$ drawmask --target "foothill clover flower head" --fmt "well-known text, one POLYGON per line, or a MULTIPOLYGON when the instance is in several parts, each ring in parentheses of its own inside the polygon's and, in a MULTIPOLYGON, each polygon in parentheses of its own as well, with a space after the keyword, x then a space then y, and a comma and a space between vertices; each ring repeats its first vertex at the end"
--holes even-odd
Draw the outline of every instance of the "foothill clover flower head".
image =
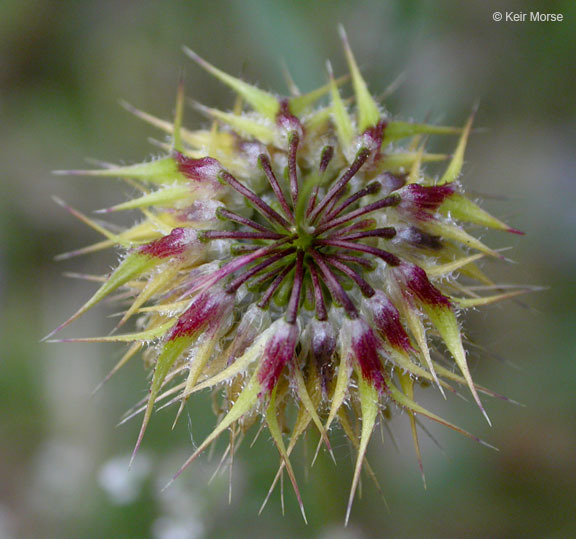
POLYGON ((367 446, 377 421, 386 421, 391 408, 403 409, 410 423, 419 462, 417 416, 421 415, 479 440, 416 403, 415 387, 435 385, 443 394, 466 388, 488 420, 479 394, 499 396, 472 381, 458 318, 462 311, 516 295, 497 286, 475 264, 481 257, 502 257, 466 230, 470 224, 519 234, 468 199, 459 180, 473 117, 461 128, 397 121, 370 94, 342 30, 350 76, 335 79, 328 64, 326 85, 303 95, 293 84, 291 97, 279 97, 221 71, 186 48, 186 54, 237 94, 236 106, 229 112, 194 104, 212 122, 208 129, 188 130, 182 126, 184 91, 179 87, 175 118, 171 123, 129 107, 139 117, 171 135, 162 158, 134 165, 64 173, 123 178, 140 194, 133 199, 103 211, 107 214, 123 210, 138 210, 144 218, 120 233, 68 207, 73 214, 106 237, 99 243, 71 254, 79 254, 110 247, 122 249, 123 259, 86 304, 54 333, 118 290, 129 300, 116 329, 130 319, 137 319, 136 332, 74 341, 127 342, 130 347, 113 372, 141 351, 153 372, 148 396, 131 414, 144 416, 135 451, 140 447, 154 408, 175 403, 179 416, 188 399, 199 391, 212 389, 220 399, 223 413, 216 427, 183 465, 177 476, 225 431, 229 431, 231 452, 254 423, 264 423, 280 454, 280 467, 273 486, 285 470, 303 507, 289 455, 307 429, 314 429, 330 452, 329 430, 339 425, 357 452, 347 515, 350 511, 362 467, 374 475, 365 459, 367 446), (427 136, 456 135, 456 149, 451 156, 426 152, 427 136), (448 164, 438 176, 430 175, 426 164, 446 160, 448 164), (342 98, 341 89, 351 81, 352 97, 342 98), (492 295, 480 295, 479 290, 495 290, 492 295))

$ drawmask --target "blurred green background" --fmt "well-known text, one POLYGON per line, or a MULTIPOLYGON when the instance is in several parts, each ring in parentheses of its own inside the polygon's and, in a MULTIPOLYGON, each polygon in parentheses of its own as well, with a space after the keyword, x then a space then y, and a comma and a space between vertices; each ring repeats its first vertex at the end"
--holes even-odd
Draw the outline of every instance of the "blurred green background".
MULTIPOLYGON (((0 537, 151 537, 165 539, 216 537, 576 537, 575 263, 576 213, 576 1, 485 1, 481 2, 380 0, 171 1, 151 2, 108 0, 87 1, 3 0, 0 4, 0 343, 0 537), (486 405, 495 425, 490 430, 473 404, 454 399, 445 402, 433 391, 420 395, 421 402, 500 448, 494 452, 435 425, 427 425, 444 449, 440 450, 424 436, 423 447, 429 490, 422 486, 404 416, 392 421, 399 449, 386 437, 374 436, 369 452, 389 505, 389 512, 369 480, 365 480, 348 529, 342 526, 354 455, 340 434, 334 433, 339 466, 322 457, 305 479, 303 451, 295 458, 310 522, 304 526, 288 485, 284 517, 277 492, 261 516, 256 515, 278 463, 272 442, 263 435, 252 450, 244 446, 234 462, 232 501, 228 503, 228 472, 208 483, 219 457, 200 459, 164 494, 159 490, 213 424, 208 395, 196 401, 176 431, 170 431, 173 410, 157 414, 132 471, 126 465, 139 426, 137 420, 115 429, 121 414, 147 392, 146 372, 136 360, 92 397, 91 392, 122 353, 116 346, 41 344, 39 339, 69 315, 91 294, 91 285, 61 276, 64 271, 106 272, 118 256, 112 252, 55 264, 54 255, 95 241, 96 236, 50 200, 55 194, 86 213, 123 200, 125 186, 110 180, 52 177, 52 169, 85 167, 85 157, 129 164, 159 153, 146 139, 163 136, 123 111, 116 102, 121 98, 162 117, 171 116, 179 71, 184 70, 188 95, 208 105, 226 108, 231 102, 231 93, 184 57, 180 46, 187 45, 224 70, 284 93, 283 61, 304 91, 325 83, 325 60, 329 58, 339 74, 346 70, 336 25, 343 23, 373 92, 381 92, 401 73, 405 81, 387 101, 388 109, 401 118, 463 124, 475 101, 481 104, 467 157, 465 183, 469 191, 489 195, 483 206, 527 233, 525 237, 488 234, 490 245, 513 248, 508 255, 519 264, 486 263, 486 271, 499 281, 551 286, 549 290, 528 296, 522 305, 511 302, 468 314, 467 333, 491 351, 472 363, 476 380, 526 405, 522 407, 491 400, 486 405), (563 23, 495 23, 491 13, 532 9, 564 14, 563 23)), ((81 336, 104 334, 112 327, 112 306, 104 304, 76 323, 70 334, 81 336)), ((199 126, 204 120, 189 109, 186 124, 199 126)))

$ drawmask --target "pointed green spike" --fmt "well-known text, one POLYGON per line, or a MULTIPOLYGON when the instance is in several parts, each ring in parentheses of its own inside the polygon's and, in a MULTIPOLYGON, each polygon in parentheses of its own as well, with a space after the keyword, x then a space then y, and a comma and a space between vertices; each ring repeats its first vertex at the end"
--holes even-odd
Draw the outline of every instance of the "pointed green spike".
POLYGON ((327 61, 327 68, 330 81, 330 86, 332 106, 332 113, 338 136, 341 146, 346 147, 349 145, 352 140, 354 134, 354 130, 351 119, 340 95, 338 88, 334 79, 331 64, 327 61))
MULTIPOLYGON (((444 367, 434 362, 436 368, 440 375, 456 382, 462 385, 466 385, 466 381, 463 377, 444 367)), ((478 391, 486 395, 503 400, 516 403, 510 399, 499 394, 494 391, 480 385, 476 384, 475 385, 478 391)))
MULTIPOLYGON (((340 409, 338 413, 338 420, 345 434, 356 450, 358 450, 360 443, 359 445, 358 437, 351 425, 343 409, 340 409)), ((388 511, 390 510, 382 489, 374 471, 367 458, 365 456, 363 464, 366 471, 372 480, 388 511)))
MULTIPOLYGON (((478 267, 475 262, 485 255, 482 253, 478 253, 469 257, 465 256, 465 251, 453 244, 445 243, 445 251, 449 261, 452 256, 456 262, 456 260, 460 260, 464 263, 461 265, 457 264, 453 271, 458 270, 461 274, 488 285, 492 285, 495 283, 487 277, 478 267), (470 260, 466 260, 466 258, 470 258, 470 260)), ((431 275, 437 276, 442 274, 431 270, 430 276, 431 275)), ((438 271, 441 271, 443 267, 448 267, 448 263, 445 265, 438 266, 438 271)), ((431 266, 427 266, 426 269, 427 273, 431 266)))
POLYGON ((126 110, 130 113, 149 124, 167 133, 173 133, 173 123, 159 118, 141 110, 124 100, 120 100, 120 105, 126 110))
POLYGON ((48 335, 47 338, 55 334, 78 318, 111 293, 134 278, 139 276, 150 269, 161 260, 136 252, 128 255, 99 289, 78 311, 62 324, 48 335))
POLYGON ((466 358, 466 354, 462 343, 461 334, 455 314, 449 306, 441 306, 422 303, 422 306, 431 322, 435 326, 463 375, 476 402, 489 424, 491 425, 490 420, 481 402, 472 379, 468 366, 466 358))
POLYGON ((494 295, 486 297, 470 298, 449 298, 453 301, 461 308, 467 308, 481 306, 501 301, 527 293, 531 291, 530 289, 524 289, 501 294, 494 295))
POLYGON ((312 420, 311 416, 307 408, 303 405, 301 405, 298 410, 298 415, 296 421, 292 430, 290 441, 287 450, 288 454, 290 454, 296 445, 298 440, 307 429, 312 420))
POLYGON ((393 172, 409 170, 416 160, 420 159, 421 163, 436 162, 446 160, 449 156, 445 154, 410 152, 399 152, 385 155, 379 164, 379 170, 384 170, 393 172))
MULTIPOLYGON (((306 431, 308 426, 311 422, 312 418, 307 407, 300 403, 296 420, 292 429, 290 440, 286 452, 287 456, 291 454, 302 434, 306 431)), ((274 479, 262 504, 258 514, 262 513, 278 481, 285 466, 284 460, 282 461, 278 471, 274 479)), ((309 393, 307 388, 307 392, 311 399, 313 408, 317 408, 319 404, 320 400, 319 392, 313 390, 309 393)), ((317 374, 313 366, 311 366, 311 378, 308 384, 314 387, 317 374)), ((312 463, 314 463, 315 457, 312 463)))
MULTIPOLYGON (((169 134, 174 134, 174 123, 161 119, 143 111, 124 101, 121 101, 121 105, 129 112, 133 114, 142 120, 159 129, 169 134)), ((208 145, 210 135, 209 131, 201 130, 190 131, 183 127, 179 129, 181 138, 189 145, 196 148, 203 148, 208 145)))
POLYGON ((398 405, 402 407, 424 416, 453 430, 468 437, 469 438, 490 448, 495 449, 494 447, 477 437, 461 428, 445 420, 439 416, 429 411, 418 404, 403 393, 395 386, 389 378, 386 379, 390 396, 398 405))
MULTIPOLYGON (((422 457, 416 424, 415 412, 408 410, 410 421, 411 430, 415 451, 421 474, 424 487, 426 490, 426 480, 423 466, 422 457)), ((408 374, 398 373, 398 377, 400 381, 401 387, 405 395, 412 400, 414 399, 414 381, 408 374)))
MULTIPOLYGON (((162 291, 167 284, 171 282, 175 282, 176 277, 181 269, 181 265, 172 263, 169 267, 158 273, 153 275, 148 281, 146 285, 134 300, 133 302, 123 315, 116 327, 120 327, 122 325, 134 314, 138 312, 139 308, 157 293, 162 291)), ((188 260, 189 264, 192 261, 188 260)))
POLYGON ((183 150, 182 143, 181 133, 184 110, 184 84, 183 79, 181 76, 178 86, 173 128, 172 148, 177 151, 181 152, 183 150))
POLYGON ((388 85, 382 93, 378 97, 379 101, 383 102, 391 95, 396 92, 401 85, 405 82, 406 78, 406 71, 399 73, 394 80, 390 83, 388 85))
POLYGON ((300 492, 297 483, 294 472, 289 459, 282 436, 282 432, 278 422, 276 402, 276 386, 270 396, 270 401, 266 413, 266 422, 268 426, 268 429, 280 454, 295 492, 302 515, 305 522, 307 523, 307 520, 300 492))
POLYGON ((176 181, 187 181, 184 175, 179 172, 177 164, 171 157, 167 157, 146 163, 142 163, 128 166, 97 170, 84 170, 54 171, 54 174, 67 175, 77 175, 107 177, 125 177, 137 179, 148 182, 160 184, 165 183, 170 183, 176 181))
POLYGON ((477 281, 483 283, 487 285, 493 285, 494 281, 489 278, 485 273, 481 271, 479 267, 475 263, 471 263, 461 268, 460 273, 477 281))
POLYGON ((380 111, 375 101, 370 93, 357 65, 349 44, 344 28, 340 25, 339 29, 351 75, 356 99, 358 119, 358 129, 362 132, 368 128, 376 125, 380 119, 380 111))
POLYGON ((442 135, 453 134, 457 134, 462 132, 462 128, 447 126, 440 126, 428 124, 415 123, 396 121, 391 121, 386 125, 384 142, 385 144, 398 139, 427 134, 438 134, 442 135))
POLYGON ((444 398, 446 398, 446 396, 441 383, 434 369, 427 340, 426 337, 425 330, 420 313, 416 312, 410 305, 404 302, 401 306, 406 320, 406 323, 412 334, 418 346, 433 379, 444 398))
POLYGON ((171 320, 163 324, 156 326, 144 331, 134 333, 119 335, 114 335, 102 337, 76 338, 64 339, 52 341, 47 342, 65 342, 100 343, 104 342, 108 343, 115 342, 145 342, 150 341, 158 337, 162 336, 175 324, 175 320, 171 320))
MULTIPOLYGON (((467 385, 465 378, 449 369, 436 362, 433 362, 436 369, 440 375, 449 379, 462 385, 467 385)), ((479 386, 476 387, 479 388, 479 386)))
POLYGON ((62 260, 76 256, 87 254, 112 247, 117 244, 127 247, 149 242, 159 238, 161 235, 157 228, 151 223, 147 221, 143 221, 111 238, 77 250, 59 255, 54 259, 58 260, 62 260))
POLYGON ((350 380, 350 368, 347 349, 343 344, 341 347, 341 357, 336 380, 336 385, 331 400, 331 406, 329 412, 328 418, 325 425, 325 429, 327 432, 336 416, 339 409, 343 404, 347 394, 350 380))
MULTIPOLYGON (((328 93, 332 91, 332 81, 306 94, 291 97, 289 101, 290 106, 290 110, 294 115, 298 116, 307 110, 306 109, 317 102, 321 98, 328 93)), ((334 80, 333 83, 338 87, 349 79, 349 75, 344 75, 334 80)))
POLYGON ((193 342, 194 338, 187 336, 168 341, 164 345, 156 363, 143 420, 135 447, 132 456, 133 460, 141 443, 148 425, 157 396, 172 366, 178 358, 193 342))
POLYGON ((192 202, 195 198, 192 193, 188 185, 178 184, 177 184, 157 190, 145 195, 117 205, 102 211, 102 213, 116 211, 121 211, 153 206, 171 206, 176 203, 181 207, 192 202))
MULTIPOLYGON (((358 441, 358 437, 354 431, 346 415, 345 411, 341 408, 338 413, 338 421, 342 427, 343 432, 357 451, 360 444, 358 441)), ((391 511, 387 501, 381 486, 376 475, 376 473, 368 461, 368 457, 364 457, 364 467, 369 476, 381 497, 389 513, 391 511)))
POLYGON ((177 227, 180 224, 175 221, 170 213, 153 213, 149 210, 145 208, 141 208, 141 213, 145 216, 152 227, 162 235, 167 235, 171 233, 173 229, 177 227), (168 219, 164 218, 168 217, 168 219))
POLYGON ((502 259, 502 255, 491 249, 477 239, 466 232, 461 228, 448 223, 430 221, 425 224, 424 228, 426 232, 459 242, 470 248, 476 249, 490 256, 502 259))
POLYGON ((151 305, 146 307, 142 307, 138 309, 139 313, 149 312, 166 313, 174 313, 179 312, 189 304, 189 300, 184 300, 182 301, 165 303, 158 305, 151 305))
POLYGON ((291 95, 291 96, 296 97, 301 95, 301 92, 294 79, 284 59, 282 59, 281 64, 281 68, 283 77, 291 95))
POLYGON ((108 373, 105 377, 95 388, 92 393, 94 396, 106 382, 111 379, 114 374, 120 370, 123 366, 127 364, 130 359, 135 356, 138 351, 143 347, 143 343, 136 341, 129 348, 120 359, 108 373))
POLYGON ((451 216, 462 221, 500 230, 521 234, 521 232, 510 227, 481 208, 476 204, 461 194, 456 193, 446 199, 440 207, 439 211, 444 214, 450 213, 451 216))
MULTIPOLYGON (((311 404, 315 411, 319 409, 322 398, 321 381, 315 364, 311 363, 309 366, 306 385, 306 390, 310 398, 311 404)), ((299 414, 293 428, 292 435, 288 449, 289 451, 295 447, 298 438, 306 431, 306 427, 312 420, 310 413, 308 411, 306 406, 299 406, 299 414)))
MULTIPOLYGON (((185 387, 182 393, 190 395, 192 389, 196 384, 211 356, 217 343, 217 339, 215 335, 209 335, 204 341, 199 347, 199 348, 193 359, 189 361, 190 365, 185 387)), ((174 428, 180 416, 189 397, 189 396, 181 398, 180 405, 173 423, 172 429, 174 428)))
POLYGON ((220 372, 204 381, 182 394, 180 398, 188 397, 192 393, 208 388, 213 387, 218 384, 228 381, 242 372, 253 362, 262 356, 266 343, 275 327, 271 326, 265 330, 249 348, 244 352, 242 356, 237 359, 230 365, 220 372))
POLYGON ((124 247, 129 247, 130 243, 124 240, 120 235, 114 234, 102 226, 79 211, 73 208, 57 197, 53 197, 53 200, 62 207, 81 221, 97 232, 101 234, 105 237, 114 245, 120 245, 124 247))
POLYGON ((220 70, 203 59, 190 49, 184 46, 184 52, 198 64, 231 88, 237 93, 258 112, 272 120, 275 119, 280 107, 278 99, 271 94, 254 86, 247 83, 220 70))
POLYGON ((412 164, 406 181, 410 184, 417 183, 421 182, 422 172, 421 168, 422 160, 425 150, 425 146, 423 143, 417 151, 417 156, 412 164))
POLYGON ((260 385, 257 381, 257 371, 252 377, 248 383, 242 390, 240 394, 227 414, 213 431, 187 460, 163 490, 165 490, 206 448, 228 428, 252 409, 257 402, 259 393, 262 389, 260 385))
MULTIPOLYGON (((408 354, 402 350, 402 351, 393 348, 391 358, 396 365, 404 372, 420 379, 426 380, 432 383, 436 382, 431 373, 427 371, 410 360, 408 354)), ((443 380, 438 378, 439 385, 453 392, 452 386, 443 380)), ((431 367, 436 370, 435 363, 431 360, 431 367)))
MULTIPOLYGON (((292 435, 288 446, 285 453, 289 456, 303 432, 306 430, 311 420, 310 416, 302 405, 299 409, 298 417, 292 431, 292 435)), ((282 458, 279 468, 260 508, 258 514, 260 515, 266 506, 271 495, 282 474, 286 464, 282 458)))
POLYGON ((455 152, 454 153, 451 161, 439 183, 440 184, 450 183, 456 180, 459 176, 463 165, 466 146, 476 111, 474 110, 470 116, 463 130, 455 152))
POLYGON ((458 258, 445 264, 437 265, 423 266, 426 272, 429 277, 437 277, 449 274, 483 257, 484 255, 483 253, 479 253, 468 257, 458 258))
POLYGON ((360 440, 353 479, 346 512, 345 525, 347 525, 349 520, 352 505, 357 488, 364 459, 367 447, 373 431, 378 413, 379 407, 379 397, 378 390, 372 385, 368 383, 359 374, 358 379, 358 391, 360 399, 362 418, 362 426, 360 440))
POLYGON ((245 115, 238 115, 221 111, 217 109, 206 107, 200 104, 195 104, 196 108, 205 114, 222 122, 230 126, 244 134, 252 137, 266 144, 274 143, 275 135, 275 130, 269 125, 267 125, 258 120, 245 115))
POLYGON ((305 382, 300 369, 297 368, 293 370, 293 374, 296 379, 297 392, 300 401, 307 411, 318 429, 322 439, 331 453, 330 443, 325 430, 310 396, 307 390, 305 382))
POLYGON ((146 243, 158 239, 162 235, 154 225, 146 221, 143 221, 124 231, 119 234, 119 237, 124 241, 130 242, 132 244, 146 243))
POLYGON ((54 261, 60 261, 79 256, 92 253, 112 247, 117 243, 110 240, 104 240, 83 248, 59 254, 54 257, 54 261))

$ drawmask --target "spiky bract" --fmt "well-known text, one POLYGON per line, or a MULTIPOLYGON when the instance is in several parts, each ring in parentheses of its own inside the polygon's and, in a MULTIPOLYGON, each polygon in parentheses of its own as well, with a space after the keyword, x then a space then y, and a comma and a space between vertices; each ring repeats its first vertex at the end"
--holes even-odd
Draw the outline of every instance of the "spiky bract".
POLYGON ((146 219, 115 234, 74 210, 75 214, 106 236, 106 240, 81 252, 119 245, 126 256, 95 294, 67 323, 119 288, 129 291, 132 299, 119 324, 137 316, 139 332, 91 340, 132 342, 120 365, 141 349, 153 370, 149 397, 136 411, 145 415, 136 448, 140 445, 154 406, 180 402, 179 412, 191 394, 212 387, 222 398, 223 419, 183 466, 183 469, 224 431, 229 429, 234 445, 255 421, 264 420, 281 455, 281 470, 286 469, 299 497, 289 456, 298 440, 309 427, 319 431, 321 441, 329 448, 328 431, 338 422, 359 453, 349 502, 350 509, 369 439, 378 418, 392 405, 407 411, 419 456, 415 413, 463 432, 415 403, 414 386, 435 384, 443 393, 464 384, 484 413, 478 393, 494 394, 472 383, 457 317, 458 310, 492 302, 507 295, 481 297, 465 282, 478 281, 490 288, 493 284, 474 263, 483 256, 500 256, 465 230, 465 222, 517 233, 465 197, 459 179, 472 117, 463 129, 391 120, 369 92, 344 37, 353 91, 351 99, 342 99, 339 88, 347 79, 334 80, 329 67, 329 83, 313 92, 280 98, 223 73, 187 49, 186 53, 238 94, 237 104, 230 113, 197 105, 213 122, 209 129, 190 131, 182 127, 183 91, 180 87, 175 122, 163 121, 132 108, 134 113, 173 136, 165 157, 135 166, 69 172, 127 179, 141 194, 106 211, 139 209, 146 219), (431 177, 422 165, 449 157, 425 151, 425 135, 460 135, 455 151, 441 177, 431 177), (432 342, 443 341, 448 354, 440 354, 432 342), (291 407, 298 411, 291 425, 285 417, 291 407), (401 139, 410 139, 404 149, 396 143, 401 139))

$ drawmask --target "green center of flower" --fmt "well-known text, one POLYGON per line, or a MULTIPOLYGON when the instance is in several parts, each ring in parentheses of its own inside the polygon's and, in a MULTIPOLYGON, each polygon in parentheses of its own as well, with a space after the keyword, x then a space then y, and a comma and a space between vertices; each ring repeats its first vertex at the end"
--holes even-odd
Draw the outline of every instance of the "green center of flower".
POLYGON ((292 242, 292 243, 297 249, 305 252, 310 248, 311 248, 314 242, 314 228, 309 226, 305 224, 300 224, 302 225, 297 225, 294 229, 294 231, 297 236, 292 242))
MULTIPOLYGON (((382 186, 377 182, 370 183, 350 194, 346 193, 350 182, 371 158, 370 150, 361 147, 351 165, 340 170, 326 186, 301 184, 297 159, 300 139, 295 133, 289 136, 287 186, 281 185, 268 155, 259 155, 259 164, 275 197, 277 210, 227 171, 221 171, 218 177, 221 182, 241 194, 256 211, 251 219, 227 209, 220 209, 217 215, 235 226, 233 230, 204 232, 204 239, 227 239, 233 241, 231 252, 242 257, 229 267, 234 275, 225 289, 232 294, 246 283, 250 290, 260 294, 259 306, 265 308, 273 298, 277 305, 286 307, 285 319, 293 324, 303 303, 314 309, 318 320, 326 320, 329 305, 341 306, 351 318, 358 317, 358 309, 349 291, 352 286, 357 286, 364 296, 371 297, 374 293, 372 286, 365 280, 364 271, 374 266, 364 255, 369 255, 383 260, 390 265, 399 265, 399 258, 386 251, 362 241, 368 239, 391 239, 397 232, 393 227, 378 227, 376 219, 366 217, 371 213, 399 204, 400 198, 395 194, 386 196, 368 204, 363 204, 366 197, 377 194, 382 186)), ((333 148, 329 145, 322 150, 318 171, 320 176, 324 174, 334 154, 333 148)), ((308 175, 304 181, 314 182, 314 175, 308 175)))

